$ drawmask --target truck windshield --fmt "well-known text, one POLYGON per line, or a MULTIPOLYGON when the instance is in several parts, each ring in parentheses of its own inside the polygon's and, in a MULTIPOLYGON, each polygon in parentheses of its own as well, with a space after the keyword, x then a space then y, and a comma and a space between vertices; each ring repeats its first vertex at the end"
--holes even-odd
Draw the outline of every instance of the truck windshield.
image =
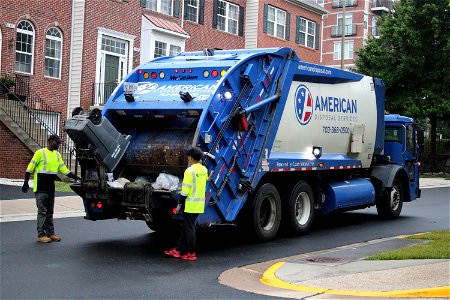
POLYGON ((385 142, 397 142, 401 144, 402 144, 402 137, 401 132, 402 128, 400 127, 385 127, 385 142))

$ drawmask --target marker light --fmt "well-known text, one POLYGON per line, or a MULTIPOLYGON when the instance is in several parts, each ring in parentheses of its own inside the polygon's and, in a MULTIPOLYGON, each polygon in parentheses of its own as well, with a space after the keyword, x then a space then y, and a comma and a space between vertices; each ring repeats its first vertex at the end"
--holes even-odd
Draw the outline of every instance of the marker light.
POLYGON ((178 69, 174 69, 174 72, 177 73, 178 73, 178 69))
POLYGON ((221 70, 220 74, 222 77, 226 74, 226 70, 221 70))
POLYGON ((203 75, 205 78, 209 77, 209 72, 210 71, 206 70, 204 72, 203 70, 203 75))
POLYGON ((157 73, 156 72, 152 72, 151 74, 151 78, 154 79, 158 78, 157 77, 157 73))
POLYGON ((172 212, 175 216, 177 214, 176 211, 177 209, 175 208, 177 207, 173 208, 172 212))
POLYGON ((232 97, 232 93, 229 91, 225 91, 223 94, 223 98, 226 100, 230 100, 232 97))
POLYGON ((314 146, 313 149, 313 151, 312 152, 314 156, 318 159, 321 157, 322 153, 322 149, 323 148, 319 147, 314 146))
POLYGON ((98 202, 96 205, 97 208, 100 209, 101 209, 103 205, 102 204, 101 202, 98 202))
POLYGON ((147 72, 146 71, 143 75, 144 79, 148 79, 149 77, 149 73, 147 72))
POLYGON ((218 71, 217 70, 213 70, 211 73, 212 77, 215 78, 218 76, 218 71))
POLYGON ((140 69, 139 71, 138 69, 138 73, 141 74, 144 72, 140 69))
POLYGON ((165 74, 162 70, 159 74, 159 76, 161 79, 165 78, 165 74))
POLYGON ((182 73, 185 73, 186 70, 184 69, 182 69, 182 73))
POLYGON ((191 67, 189 70, 189 73, 192 73, 193 71, 193 69, 191 67))

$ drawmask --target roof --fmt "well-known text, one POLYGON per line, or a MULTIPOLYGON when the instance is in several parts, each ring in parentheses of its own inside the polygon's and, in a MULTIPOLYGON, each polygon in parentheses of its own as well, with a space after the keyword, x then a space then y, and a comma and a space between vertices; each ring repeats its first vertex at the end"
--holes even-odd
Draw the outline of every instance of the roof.
POLYGON ((181 26, 173 22, 153 16, 145 14, 144 15, 152 24, 161 29, 163 29, 187 36, 190 36, 181 26))
POLYGON ((287 0, 287 1, 300 6, 313 12, 320 14, 321 15, 330 13, 321 6, 314 1, 312 0, 287 0))

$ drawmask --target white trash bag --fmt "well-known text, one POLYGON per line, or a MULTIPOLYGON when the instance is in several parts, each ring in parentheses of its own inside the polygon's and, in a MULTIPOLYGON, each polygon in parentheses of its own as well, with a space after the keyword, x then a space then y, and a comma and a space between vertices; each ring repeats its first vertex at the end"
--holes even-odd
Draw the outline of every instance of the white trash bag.
POLYGON ((155 182, 153 184, 152 182, 152 187, 157 190, 161 190, 160 189, 164 190, 173 191, 177 190, 179 183, 179 178, 176 176, 164 173, 160 173, 155 182))

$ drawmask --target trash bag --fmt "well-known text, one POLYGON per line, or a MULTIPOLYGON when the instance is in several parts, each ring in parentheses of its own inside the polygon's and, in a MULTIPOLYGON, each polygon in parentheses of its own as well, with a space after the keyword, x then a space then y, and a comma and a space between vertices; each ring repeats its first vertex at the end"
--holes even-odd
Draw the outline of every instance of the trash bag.
POLYGON ((160 173, 156 180, 152 185, 153 189, 157 189, 156 190, 160 189, 164 190, 173 191, 177 190, 179 185, 179 178, 176 176, 164 173, 160 173))

